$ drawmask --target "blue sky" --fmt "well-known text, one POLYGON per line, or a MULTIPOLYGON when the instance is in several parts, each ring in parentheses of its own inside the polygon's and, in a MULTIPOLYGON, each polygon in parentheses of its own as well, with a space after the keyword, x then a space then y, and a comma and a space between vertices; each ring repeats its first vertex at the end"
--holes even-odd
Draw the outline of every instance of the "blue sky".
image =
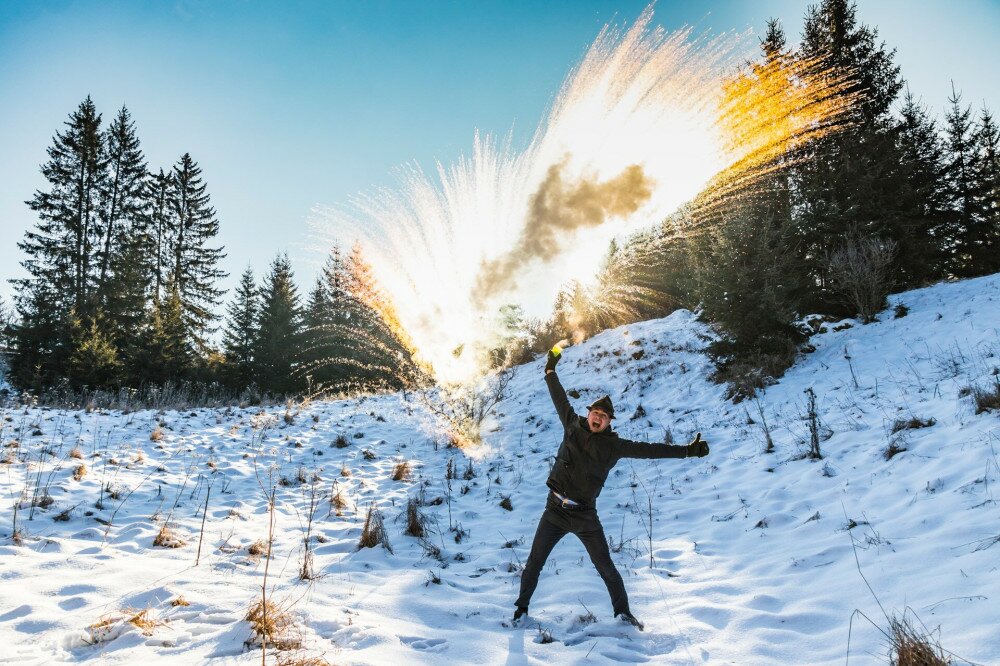
MULTIPOLYGON (((308 249, 307 217, 313 204, 335 204, 373 186, 393 184, 392 168, 413 159, 428 167, 436 160, 451 162, 470 147, 474 129, 503 133, 514 127, 516 140, 526 141, 566 75, 605 23, 635 20, 647 2, 597 2, 581 0, 542 2, 249 2, 223 1, 125 2, 1 0, 0 11, 0 211, 0 295, 10 300, 9 278, 20 275, 17 242, 34 220, 24 201, 45 184, 38 171, 54 133, 88 93, 108 121, 124 103, 133 115, 150 166, 168 168, 185 151, 200 163, 221 223, 220 243, 226 245, 230 287, 249 261, 259 275, 277 251, 289 251, 302 286, 311 282, 316 258, 308 249)), ((1000 61, 1000 0, 907 1, 861 0, 858 14, 863 22, 876 25, 885 41, 898 49, 897 59, 913 91, 934 109, 942 110, 953 78, 971 104, 997 106, 1000 78, 995 63, 1000 61)), ((797 41, 807 2, 786 0, 659 1, 655 21, 669 29, 688 24, 710 31, 761 29, 769 16, 781 18, 791 42, 797 41)))

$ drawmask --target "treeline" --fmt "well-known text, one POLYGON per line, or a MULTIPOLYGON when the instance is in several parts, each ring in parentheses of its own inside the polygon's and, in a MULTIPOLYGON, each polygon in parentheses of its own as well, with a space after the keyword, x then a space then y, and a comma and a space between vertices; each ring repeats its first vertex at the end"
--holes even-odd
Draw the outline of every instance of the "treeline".
POLYGON ((745 395, 781 375, 790 364, 808 332, 799 322, 804 315, 857 316, 868 322, 885 306, 887 293, 942 280, 1000 272, 1000 166, 997 123, 987 107, 974 112, 953 88, 941 123, 906 88, 892 50, 880 40, 876 29, 859 23, 854 1, 825 0, 807 11, 799 49, 788 49, 781 25, 772 19, 761 42, 761 54, 747 75, 798 60, 849 82, 839 94, 851 99, 845 125, 837 131, 791 146, 757 177, 720 198, 711 188, 658 228, 630 239, 621 249, 613 245, 594 290, 571 284, 559 298, 552 319, 538 327, 538 346, 580 330, 590 332, 664 314, 678 307, 697 308, 722 336, 711 348, 722 380, 731 381, 734 395, 745 395))
POLYGON ((107 389, 193 382, 274 393, 296 392, 311 387, 338 390, 364 382, 398 385, 414 368, 405 344, 378 316, 383 303, 357 250, 345 258, 335 249, 307 304, 300 304, 286 257, 276 259, 262 286, 256 286, 248 269, 229 311, 222 348, 215 344, 223 292, 218 283, 228 275, 218 267, 225 251, 217 243, 219 223, 198 164, 185 152, 169 170, 149 170, 131 116, 124 106, 106 127, 89 96, 70 116, 47 150, 48 160, 40 167, 47 184, 25 203, 37 214, 37 222, 19 244, 27 277, 13 281, 15 294, 12 314, 0 302, 0 316, 13 384, 37 392, 57 387, 107 389))

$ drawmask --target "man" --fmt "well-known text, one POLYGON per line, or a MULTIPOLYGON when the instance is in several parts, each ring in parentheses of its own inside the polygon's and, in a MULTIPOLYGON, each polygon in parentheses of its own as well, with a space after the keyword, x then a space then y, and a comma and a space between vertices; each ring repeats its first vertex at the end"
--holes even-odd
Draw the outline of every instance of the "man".
POLYGON ((515 603, 514 623, 527 615, 529 602, 538 582, 539 574, 553 548, 563 536, 571 532, 581 540, 609 592, 615 616, 642 630, 644 625, 632 615, 623 581, 611 559, 608 543, 596 510, 596 501, 610 471, 621 458, 670 458, 703 457, 709 453, 708 443, 701 439, 700 432, 687 446, 643 443, 620 438, 609 426, 614 416, 614 407, 608 395, 589 406, 587 418, 575 414, 554 369, 562 354, 557 346, 548 355, 544 376, 553 402, 564 428, 564 437, 547 481, 549 492, 545 509, 539 522, 528 559, 521 577, 520 594, 515 603))

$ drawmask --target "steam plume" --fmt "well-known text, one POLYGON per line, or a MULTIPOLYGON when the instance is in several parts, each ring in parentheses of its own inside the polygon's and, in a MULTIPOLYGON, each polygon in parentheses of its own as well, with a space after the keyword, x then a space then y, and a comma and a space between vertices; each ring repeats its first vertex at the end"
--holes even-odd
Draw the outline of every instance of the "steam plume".
POLYGON ((623 218, 635 212, 651 197, 653 183, 645 174, 640 165, 631 165, 615 178, 602 182, 585 178, 573 183, 567 183, 563 176, 564 162, 551 166, 536 192, 531 196, 527 222, 514 246, 500 257, 483 263, 473 291, 473 300, 480 306, 490 297, 516 286, 518 271, 534 260, 549 261, 574 242, 576 230, 597 227, 612 217, 623 218))

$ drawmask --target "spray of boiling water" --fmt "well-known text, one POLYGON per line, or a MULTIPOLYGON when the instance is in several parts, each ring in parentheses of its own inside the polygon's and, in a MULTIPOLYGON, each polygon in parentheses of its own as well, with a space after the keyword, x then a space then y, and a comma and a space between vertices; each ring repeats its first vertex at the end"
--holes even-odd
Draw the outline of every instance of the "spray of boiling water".
POLYGON ((519 151, 508 138, 475 135, 471 153, 450 166, 438 164, 432 176, 414 165, 401 169, 399 186, 358 195, 345 206, 317 209, 315 217, 320 233, 359 241, 378 282, 393 302, 399 323, 439 383, 466 384, 482 375, 484 352, 496 340, 496 310, 505 303, 519 303, 529 316, 546 316, 561 285, 570 280, 586 281, 595 274, 611 239, 663 220, 681 204, 709 190, 724 198, 728 189, 756 178, 796 143, 836 126, 843 109, 843 82, 817 71, 816 64, 780 59, 767 67, 746 68, 747 36, 697 37, 688 29, 670 33, 654 25, 652 6, 630 27, 605 26, 574 71, 570 73, 528 145, 519 151))

